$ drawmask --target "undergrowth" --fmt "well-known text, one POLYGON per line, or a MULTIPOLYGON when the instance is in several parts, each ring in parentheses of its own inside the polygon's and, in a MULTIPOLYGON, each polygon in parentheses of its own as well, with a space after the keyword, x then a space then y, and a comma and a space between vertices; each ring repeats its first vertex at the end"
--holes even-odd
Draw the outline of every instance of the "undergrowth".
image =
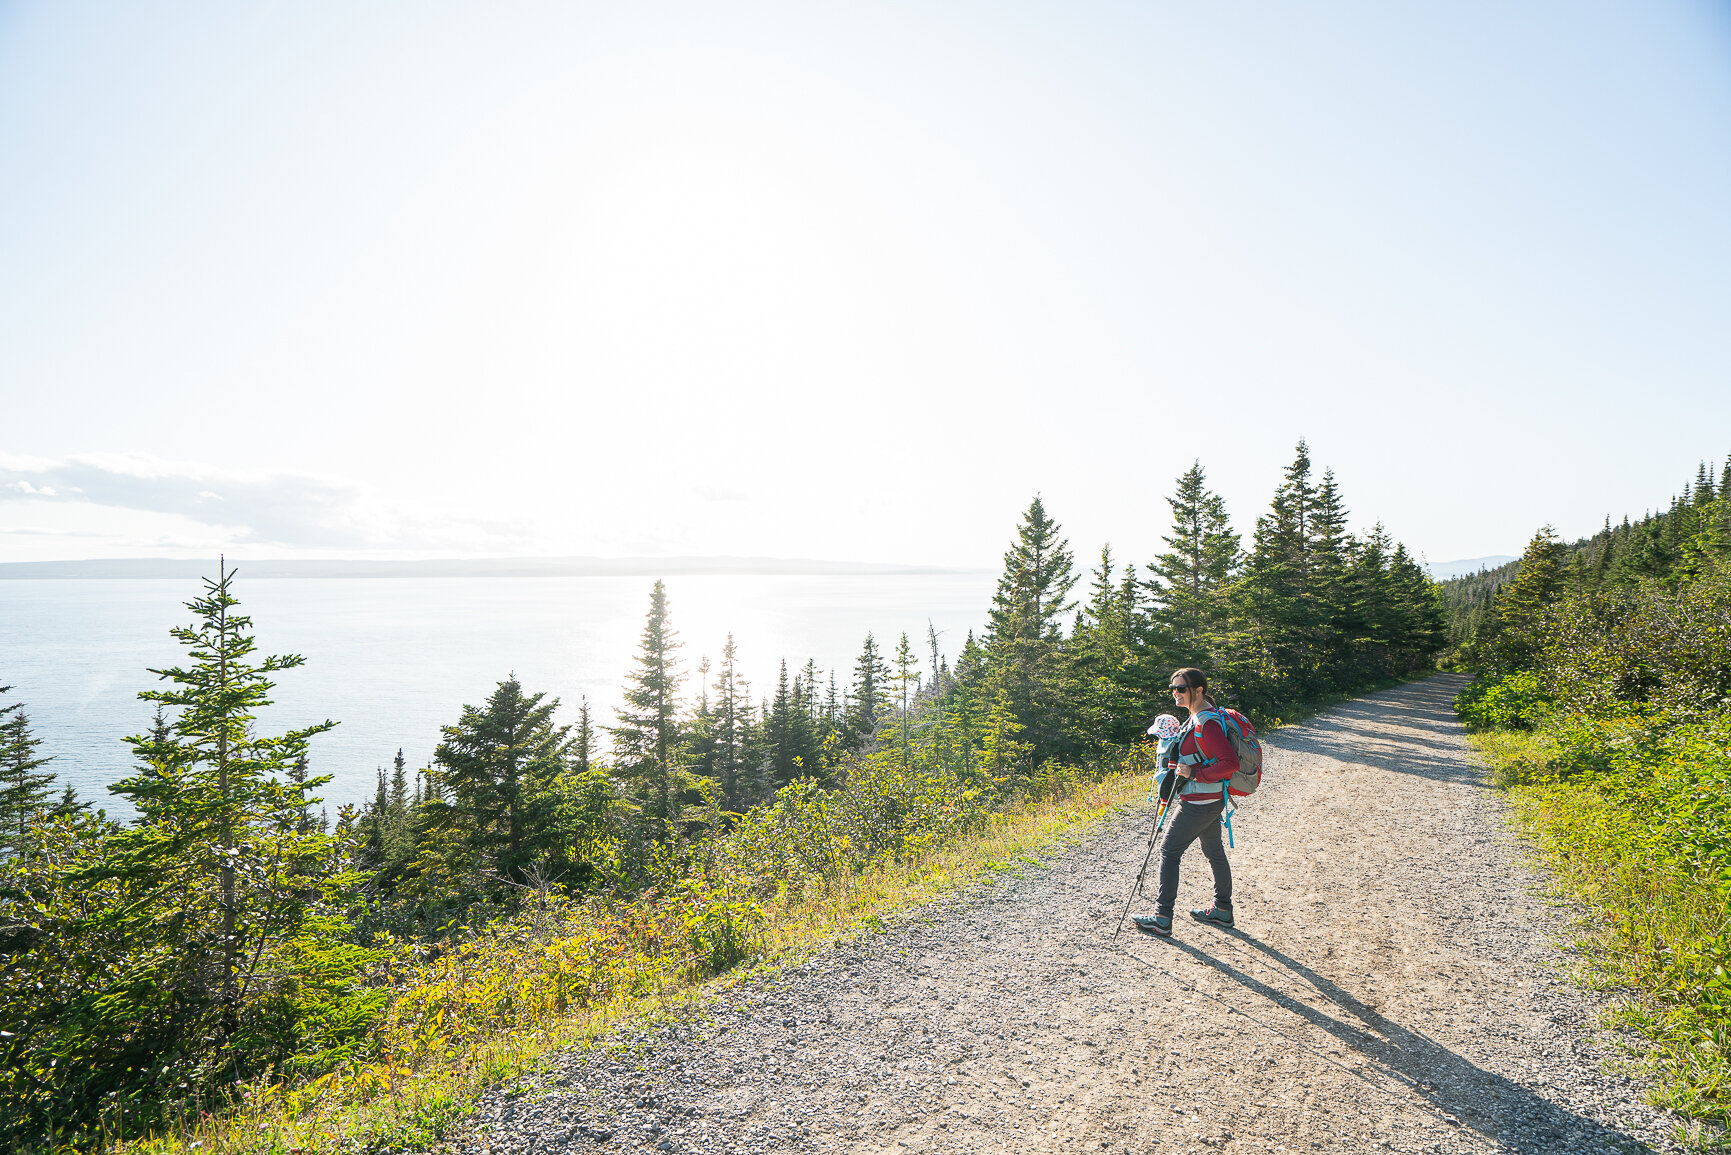
POLYGON ((1709 1126, 1685 1129, 1690 1145, 1723 1149, 1728 1145, 1723 1130, 1731 1121, 1731 806, 1731 728, 1722 720, 1709 724, 1676 723, 1660 716, 1629 716, 1606 720, 1546 719, 1534 730, 1489 730, 1471 739, 1507 796, 1513 821, 1531 838, 1560 893, 1580 905, 1594 980, 1624 990, 1611 1013, 1612 1025, 1633 1028, 1650 1041, 1642 1058, 1654 1077, 1653 1102, 1709 1126))
POLYGON ((1014 804, 944 842, 861 871, 798 877, 768 890, 720 870, 667 895, 650 894, 630 903, 574 902, 548 892, 521 914, 448 946, 398 942, 373 978, 392 993, 370 1057, 298 1085, 269 1071, 190 1120, 177 1119, 145 1137, 114 1144, 114 1150, 140 1155, 196 1149, 203 1155, 319 1155, 324 1152, 422 1149, 466 1113, 479 1092, 532 1072, 555 1048, 587 1044, 623 1020, 690 1003, 764 965, 776 965, 835 942, 885 929, 884 918, 997 871, 1015 871, 1067 841, 1082 837, 1149 787, 1149 777, 1131 766, 1099 782, 1076 782, 1043 801, 1014 804))

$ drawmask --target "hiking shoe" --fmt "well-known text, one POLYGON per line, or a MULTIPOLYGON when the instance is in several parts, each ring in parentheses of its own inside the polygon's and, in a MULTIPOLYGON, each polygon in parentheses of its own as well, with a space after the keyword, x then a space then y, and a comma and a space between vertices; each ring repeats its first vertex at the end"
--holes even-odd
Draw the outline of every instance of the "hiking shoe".
POLYGON ((1139 930, 1153 934, 1160 937, 1170 937, 1172 933, 1172 918, 1163 916, 1137 916, 1132 920, 1139 930))
POLYGON ((1216 905, 1206 909, 1193 909, 1189 912, 1193 918, 1199 921, 1229 927, 1234 926, 1234 916, 1231 908, 1224 908, 1216 905))

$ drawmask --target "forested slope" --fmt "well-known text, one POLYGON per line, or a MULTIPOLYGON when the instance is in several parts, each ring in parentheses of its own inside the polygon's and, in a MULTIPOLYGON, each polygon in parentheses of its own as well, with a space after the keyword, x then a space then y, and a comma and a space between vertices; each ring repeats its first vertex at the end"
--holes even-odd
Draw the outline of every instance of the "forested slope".
POLYGON ((740 680, 732 638, 714 663, 682 656, 667 588, 655 582, 622 710, 606 721, 508 678, 444 729, 433 765, 413 771, 399 760, 369 805, 320 822, 311 741, 323 727, 273 734, 267 712, 272 675, 304 659, 257 656, 234 572, 224 569, 188 607, 184 665, 155 672, 156 726, 130 738, 134 772, 113 788, 139 815, 123 826, 69 797, 59 799, 21 703, 8 704, 0 753, 0 1138, 23 1149, 126 1139, 284 1149, 425 1142, 477 1087, 511 1067, 511 1039, 725 970, 762 951, 766 909, 845 903, 868 879, 917 869, 936 852, 1126 770, 1177 666, 1203 666, 1222 699, 1266 719, 1296 704, 1430 668, 1447 635, 1439 589, 1380 526, 1354 536, 1333 474, 1316 477, 1303 442, 1246 547, 1198 463, 1177 480, 1166 551, 1142 567, 1120 564, 1107 547, 1086 575, 1041 499, 1031 501, 1007 552, 985 633, 945 655, 934 636, 884 646, 869 635, 851 672, 784 663, 774 688, 758 697, 740 680))

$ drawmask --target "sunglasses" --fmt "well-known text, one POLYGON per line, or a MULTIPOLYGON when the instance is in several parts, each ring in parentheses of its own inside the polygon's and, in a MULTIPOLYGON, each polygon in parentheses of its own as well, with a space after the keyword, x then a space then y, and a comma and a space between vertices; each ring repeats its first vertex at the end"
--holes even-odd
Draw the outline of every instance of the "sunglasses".
POLYGON ((1176 684, 1169 687, 1170 691, 1174 693, 1188 693, 1192 688, 1183 684, 1176 684))

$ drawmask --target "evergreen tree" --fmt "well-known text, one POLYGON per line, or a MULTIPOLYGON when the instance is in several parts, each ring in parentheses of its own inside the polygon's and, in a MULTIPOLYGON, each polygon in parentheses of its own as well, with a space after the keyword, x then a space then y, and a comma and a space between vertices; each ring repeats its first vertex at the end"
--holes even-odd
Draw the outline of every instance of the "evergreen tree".
POLYGON ((707 656, 700 660, 695 669, 697 702, 682 727, 683 767, 695 780, 718 784, 718 773, 716 769, 715 714, 709 699, 708 676, 712 666, 707 656))
POLYGON ((899 708, 896 720, 900 747, 904 766, 911 766, 911 708, 914 696, 918 689, 920 676, 917 659, 912 650, 906 631, 901 634, 894 660, 895 671, 893 677, 899 701, 899 708))
POLYGON ((270 1044, 255 1033, 242 1036, 243 1025, 284 1013, 268 977, 285 950, 317 954, 319 944, 341 940, 347 928, 319 903, 331 896, 326 864, 332 860, 332 840, 302 827, 309 792, 330 780, 325 776, 296 780, 291 771, 306 754, 309 739, 335 725, 329 721, 266 738, 256 731, 256 712, 271 703, 272 675, 304 664, 301 655, 270 656, 255 662, 250 618, 236 612, 232 570, 220 565, 218 580, 205 582, 205 595, 186 604, 196 622, 170 631, 188 650, 191 664, 150 670, 172 687, 140 692, 140 698, 159 704, 156 727, 130 739, 140 769, 109 789, 132 803, 139 820, 115 835, 98 876, 120 880, 138 898, 123 914, 135 949, 151 952, 151 991, 136 986, 124 997, 154 1004, 170 1035, 212 1049, 210 1072, 249 1072, 257 1063, 279 1060, 293 1033, 270 1044))
POLYGON ((355 824, 362 837, 361 851, 362 861, 370 868, 376 870, 386 866, 386 832, 389 822, 389 811, 386 778, 382 767, 376 767, 375 798, 365 806, 355 824))
POLYGON ((1341 582, 1349 613, 1342 623, 1347 628, 1346 643, 1349 648, 1353 671, 1362 680, 1387 676, 1392 670, 1392 653, 1399 628, 1389 562, 1391 541, 1382 524, 1378 522, 1364 539, 1353 542, 1350 571, 1341 582))
POLYGON ((1350 635, 1354 604, 1348 580, 1354 544, 1347 531, 1347 514, 1332 470, 1325 470, 1321 481, 1316 487, 1309 522, 1310 535, 1309 592, 1314 605, 1315 626, 1312 641, 1333 683, 1344 688, 1360 678, 1352 667, 1353 657, 1346 639, 1350 635))
POLYGON ((712 762, 723 804, 728 811, 741 812, 748 806, 748 744, 752 725, 749 686, 737 673, 737 653, 733 635, 729 632, 722 653, 722 659, 715 684, 716 698, 712 728, 713 753, 712 762))
MULTIPOLYGON (((1070 642, 1071 678, 1070 749, 1093 757, 1103 754, 1108 746, 1136 740, 1143 723, 1139 721, 1144 712, 1141 671, 1136 667, 1137 613, 1133 572, 1130 580, 1116 582, 1110 545, 1102 547, 1099 566, 1093 571, 1089 600, 1079 615, 1070 642)), ((1162 685, 1167 671, 1162 669, 1162 685)))
POLYGON ((1613 532, 1609 515, 1605 517, 1603 530, 1595 540, 1595 546, 1591 569, 1590 583, 1592 590, 1604 589, 1607 579, 1613 546, 1613 532))
POLYGON ((874 736, 888 706, 890 671, 876 645, 874 635, 868 632, 856 665, 851 700, 852 709, 847 721, 846 736, 848 748, 858 751, 864 749, 874 736))
POLYGON ((949 737, 945 732, 946 727, 948 670, 940 650, 938 630, 928 617, 927 643, 933 674, 930 684, 932 708, 929 712, 930 725, 936 732, 933 746, 941 765, 947 765, 947 752, 949 748, 949 737))
POLYGON ((579 774, 587 774, 595 765, 595 738, 590 709, 587 702, 587 696, 583 695, 580 701, 579 712, 571 747, 571 759, 573 770, 579 774))
MULTIPOLYGON (((55 775, 40 771, 52 759, 35 754, 41 740, 33 735, 21 702, 0 706, 0 849, 11 854, 21 853, 27 844, 30 823, 48 810, 55 775)), ((10 692, 11 686, 0 686, 0 696, 10 692)))
POLYGON ((1222 497, 1208 490, 1204 471, 1198 460, 1179 479, 1173 496, 1167 499, 1173 522, 1172 534, 1162 538, 1169 549, 1148 566, 1152 579, 1147 585, 1155 604, 1154 618, 1170 641, 1175 665, 1193 665, 1205 659, 1207 636, 1226 612, 1225 593, 1239 557, 1240 539, 1231 527, 1222 497))
POLYGON ((510 884, 526 882, 534 866, 544 866, 560 845, 556 819, 560 799, 557 784, 567 756, 568 728, 552 723, 559 700, 545 700, 545 694, 526 695, 514 675, 499 683, 483 707, 464 705, 457 724, 441 727, 442 739, 434 753, 440 800, 430 806, 429 820, 436 829, 455 835, 468 851, 468 867, 479 874, 493 873, 510 884))
POLYGON ((1235 681, 1260 684, 1260 695, 1274 700, 1307 698, 1335 687, 1324 648, 1327 611, 1316 597, 1313 581, 1315 513, 1319 494, 1310 481, 1311 462, 1305 442, 1301 440, 1274 496, 1269 512, 1259 518, 1239 595, 1237 634, 1225 651, 1236 666, 1235 681))
POLYGON ((682 679, 677 663, 678 637, 671 627, 664 583, 658 579, 652 590, 650 607, 641 641, 637 668, 631 675, 625 694, 625 707, 617 711, 618 725, 612 729, 616 773, 633 787, 649 837, 665 842, 672 836, 679 812, 684 779, 680 762, 681 736, 678 717, 678 691, 682 679))
POLYGON ((930 618, 928 618, 927 645, 934 676, 932 680, 932 688, 934 695, 941 697, 944 691, 944 680, 941 675, 943 668, 939 642, 939 634, 930 618))
POLYGON ((384 843, 385 861, 393 867, 402 867, 412 860, 415 850, 413 820, 404 752, 400 747, 393 760, 384 843))
POLYGON ((1447 642, 1446 612, 1440 586, 1411 555, 1403 544, 1396 543, 1389 565, 1391 598, 1395 606, 1396 625, 1391 642, 1396 651, 1394 667, 1388 673, 1402 674, 1429 667, 1447 642))
POLYGON ((1556 540, 1553 527, 1546 525, 1536 532, 1524 552, 1514 579, 1501 590, 1497 608, 1496 655, 1503 668, 1509 670, 1524 668, 1536 651, 1546 608, 1563 587, 1563 546, 1556 540))
POLYGON ((992 670, 1021 729, 1019 742, 1028 745, 1035 766, 1061 754, 1066 732, 1062 620, 1075 606, 1067 599, 1077 580, 1069 547, 1057 523, 1049 517, 1038 495, 1025 513, 1014 545, 1005 554, 1004 567, 991 608, 987 647, 992 670))
POLYGON ((767 765, 766 789, 771 792, 797 779, 816 774, 818 764, 809 716, 801 697, 798 679, 789 680, 786 660, 780 662, 776 693, 764 712, 763 742, 767 765))
POLYGON ((1299 604, 1309 595, 1314 543, 1314 517, 1318 493, 1310 481, 1311 462, 1306 443, 1301 439, 1297 445, 1294 460, 1284 471, 1282 484, 1277 488, 1269 513, 1258 520, 1250 566, 1252 575, 1265 590, 1287 603, 1299 604))
MULTIPOLYGON (((53 819, 76 816, 88 813, 92 808, 92 802, 78 798, 74 788, 68 785, 63 787, 60 798, 47 809, 46 814, 48 818, 53 819)), ((98 812, 99 818, 103 812, 98 812)))

